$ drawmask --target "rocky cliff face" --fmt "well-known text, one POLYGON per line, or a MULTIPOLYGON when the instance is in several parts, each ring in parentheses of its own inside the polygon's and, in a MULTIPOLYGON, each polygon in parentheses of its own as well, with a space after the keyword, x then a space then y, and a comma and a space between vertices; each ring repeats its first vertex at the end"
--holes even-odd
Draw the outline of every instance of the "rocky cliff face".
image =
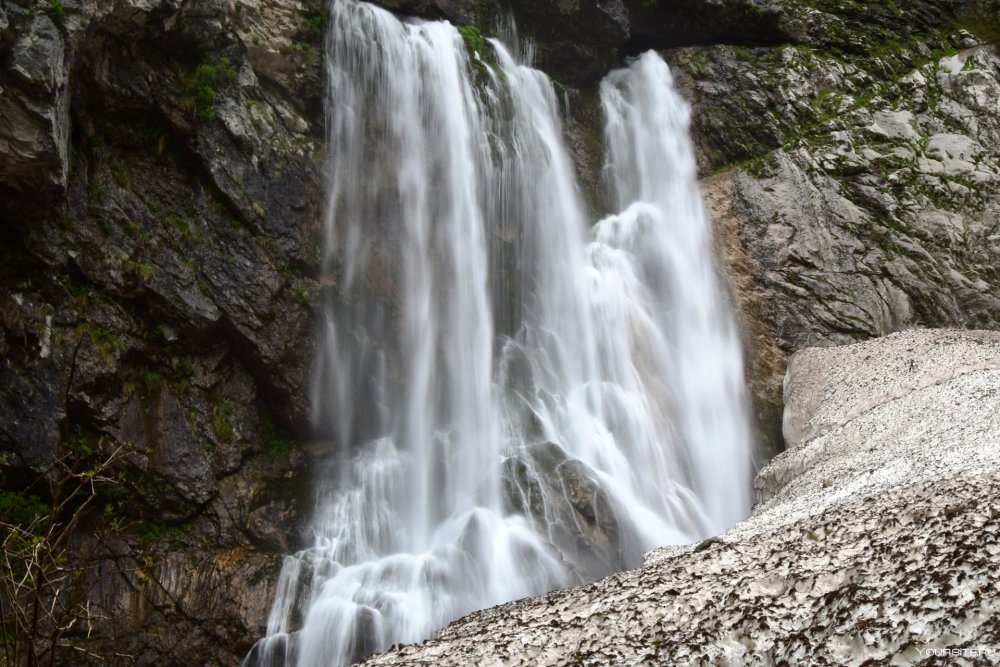
POLYGON ((692 102, 694 130, 700 148, 706 200, 716 222, 720 249, 749 342, 752 379, 763 431, 777 434, 781 379, 788 353, 808 345, 841 344, 915 326, 997 327, 1000 308, 997 298, 1000 206, 996 188, 1000 150, 1000 62, 996 43, 1000 18, 996 6, 963 8, 945 3, 911 3, 909 8, 856 8, 847 3, 819 3, 797 18, 780 13, 792 43, 757 47, 722 45, 674 50, 670 55, 692 102))
POLYGON ((5 494, 31 493, 48 502, 48 481, 60 476, 59 465, 82 471, 117 450, 122 456, 112 472, 117 481, 98 501, 122 521, 94 564, 94 632, 143 664, 197 664, 209 655, 233 664, 260 632, 280 557, 300 539, 296 505, 304 457, 296 444, 309 433, 304 391, 309 365, 322 190, 319 173, 322 133, 320 62, 323 14, 319 5, 277 0, 270 2, 28 2, 0 4, 0 115, 0 355, 0 456, 5 494))
MULTIPOLYGON (((319 0, 93 0, 1 0, 0 16, 0 500, 17 502, 27 492, 47 503, 51 483, 117 452, 113 484, 99 494, 100 507, 120 518, 85 575, 95 624, 89 637, 79 627, 72 640, 129 664, 235 664, 262 631, 281 554, 297 547, 311 499, 307 472, 321 448, 312 446, 305 392, 310 366, 314 309, 321 291, 337 288, 320 274, 319 225, 323 203, 322 42, 326 10, 319 0)), ((1000 19, 995 1, 920 0, 862 6, 846 0, 593 0, 510 2, 521 35, 535 40, 538 61, 570 101, 569 139, 587 190, 599 188, 597 81, 628 55, 650 47, 664 50, 693 106, 693 130, 722 257, 747 338, 761 433, 778 449, 784 371, 790 354, 804 346, 838 344, 917 325, 995 327, 1000 311, 997 293, 1000 156, 1000 19)), ((486 34, 503 10, 490 0, 382 0, 393 11, 478 26, 486 34)), ((710 545, 678 557, 743 563, 750 573, 773 552, 741 541, 748 554, 710 545)), ((932 488, 962 504, 957 482, 923 483, 902 489, 890 502, 938 511, 919 495, 932 488)), ((77 541, 108 531, 108 517, 88 514, 77 541)), ((768 488, 788 474, 768 470, 768 488)), ((788 531, 790 541, 814 524, 788 531)))
POLYGON ((1000 642, 1000 616, 993 593, 1000 582, 995 563, 1000 527, 996 494, 1000 487, 1000 457, 995 446, 1000 430, 995 408, 1000 400, 1000 334, 992 332, 911 332, 836 349, 808 349, 793 356, 788 375, 787 450, 766 467, 757 479, 758 505, 752 517, 723 536, 689 547, 655 550, 641 568, 580 588, 516 602, 474 614, 446 628, 437 639, 371 658, 367 665, 481 664, 486 665, 728 664, 891 665, 988 664, 986 653, 1000 642))

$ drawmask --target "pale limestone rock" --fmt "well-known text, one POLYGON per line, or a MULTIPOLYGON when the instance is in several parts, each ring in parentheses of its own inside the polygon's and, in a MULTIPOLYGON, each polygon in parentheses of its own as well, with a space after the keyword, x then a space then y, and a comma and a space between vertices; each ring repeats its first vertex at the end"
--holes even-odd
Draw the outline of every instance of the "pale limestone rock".
POLYGON ((868 129, 870 134, 888 139, 918 140, 919 136, 914 127, 915 121, 913 114, 908 111, 886 111, 875 113, 873 123, 868 129))
POLYGON ((236 29, 246 47, 248 59, 259 74, 288 89, 293 89, 296 70, 296 64, 292 56, 295 46, 294 38, 300 27, 300 22, 305 13, 305 8, 301 0, 241 0, 237 9, 236 29))
MULTIPOLYGON (((730 279, 750 348, 748 357, 759 419, 766 421, 780 403, 781 373, 786 356, 804 346, 841 344, 916 326, 1000 327, 1000 287, 995 267, 1000 264, 995 237, 1000 220, 1000 54, 991 46, 968 47, 934 61, 926 44, 916 44, 895 60, 838 58, 800 48, 679 50, 672 57, 679 81, 692 101, 695 138, 703 163, 717 155, 759 150, 759 159, 713 175, 704 185, 722 248, 740 248, 728 255, 750 257, 755 272, 746 280, 730 279), (752 94, 743 90, 750 73, 759 84, 752 94)), ((727 274, 744 270, 722 257, 727 274)), ((762 432, 778 431, 765 423, 762 432)))

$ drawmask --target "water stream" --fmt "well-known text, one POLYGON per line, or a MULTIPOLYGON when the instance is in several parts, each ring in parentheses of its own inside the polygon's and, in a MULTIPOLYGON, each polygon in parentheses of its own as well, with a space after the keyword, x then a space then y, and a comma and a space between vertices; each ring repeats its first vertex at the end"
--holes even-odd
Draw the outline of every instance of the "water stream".
POLYGON ((648 548, 695 541, 723 530, 749 513, 751 465, 739 340, 712 261, 710 232, 700 200, 688 130, 689 108, 674 90, 668 66, 652 51, 608 76, 600 87, 606 123, 603 176, 607 209, 618 212, 592 224, 564 140, 558 99, 547 76, 522 64, 500 42, 465 39, 450 23, 400 20, 384 10, 352 0, 333 0, 327 45, 329 173, 324 282, 328 298, 312 394, 315 432, 330 445, 308 549, 286 558, 265 639, 256 646, 247 663, 312 667, 344 664, 395 643, 419 641, 466 612, 637 566, 648 548))

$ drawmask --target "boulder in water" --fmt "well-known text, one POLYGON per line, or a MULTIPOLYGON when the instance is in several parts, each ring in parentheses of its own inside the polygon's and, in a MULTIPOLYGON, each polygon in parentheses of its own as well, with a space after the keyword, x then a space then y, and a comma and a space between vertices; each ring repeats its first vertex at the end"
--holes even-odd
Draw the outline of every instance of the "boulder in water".
POLYGON ((569 458, 564 449, 554 443, 544 442, 520 447, 503 462, 503 480, 506 503, 511 509, 526 516, 541 535, 545 535, 572 565, 574 569, 585 581, 638 563, 639 549, 627 524, 618 520, 625 512, 603 486, 596 472, 580 460, 569 458))

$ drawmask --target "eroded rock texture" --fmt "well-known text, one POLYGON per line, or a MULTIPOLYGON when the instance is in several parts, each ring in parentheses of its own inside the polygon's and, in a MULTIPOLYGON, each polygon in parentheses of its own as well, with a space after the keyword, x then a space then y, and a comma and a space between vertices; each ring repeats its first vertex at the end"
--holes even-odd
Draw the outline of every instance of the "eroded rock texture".
POLYGON ((961 10, 942 2, 901 9, 895 18, 829 3, 828 12, 812 11, 807 15, 827 26, 827 34, 810 28, 797 43, 763 47, 723 45, 673 50, 668 55, 692 106, 692 119, 707 204, 716 224, 719 246, 749 344, 751 381, 764 431, 777 434, 781 380, 788 354, 805 346, 839 344, 882 335, 913 326, 995 328, 1000 320, 998 257, 1000 253, 1000 168, 1000 57, 996 48, 997 9, 961 10))
POLYGON ((982 653, 956 654, 1000 647, 997 556, 1000 551, 1000 415, 1000 333, 911 331, 848 347, 804 350, 793 357, 788 376, 788 448, 757 477, 759 503, 752 517, 721 537, 688 547, 657 550, 647 555, 643 567, 579 588, 516 602, 474 614, 447 627, 436 640, 373 657, 368 665, 480 664, 485 665, 761 664, 772 665, 990 665, 982 653), (945 659, 930 650, 954 649, 945 659))
POLYGON ((0 471, 5 502, 25 491, 49 503, 50 482, 70 470, 85 471, 116 450, 121 456, 97 502, 103 517, 88 517, 79 537, 81 553, 92 553, 87 576, 98 582, 90 606, 91 627, 78 623, 66 639, 128 664, 201 664, 207 660, 236 663, 262 631, 281 555, 301 541, 306 457, 295 443, 309 435, 304 387, 309 373, 322 189, 319 176, 323 135, 321 96, 322 7, 293 0, 252 2, 0 2, 0 471), (113 538, 106 538, 109 516, 116 520, 113 538))

